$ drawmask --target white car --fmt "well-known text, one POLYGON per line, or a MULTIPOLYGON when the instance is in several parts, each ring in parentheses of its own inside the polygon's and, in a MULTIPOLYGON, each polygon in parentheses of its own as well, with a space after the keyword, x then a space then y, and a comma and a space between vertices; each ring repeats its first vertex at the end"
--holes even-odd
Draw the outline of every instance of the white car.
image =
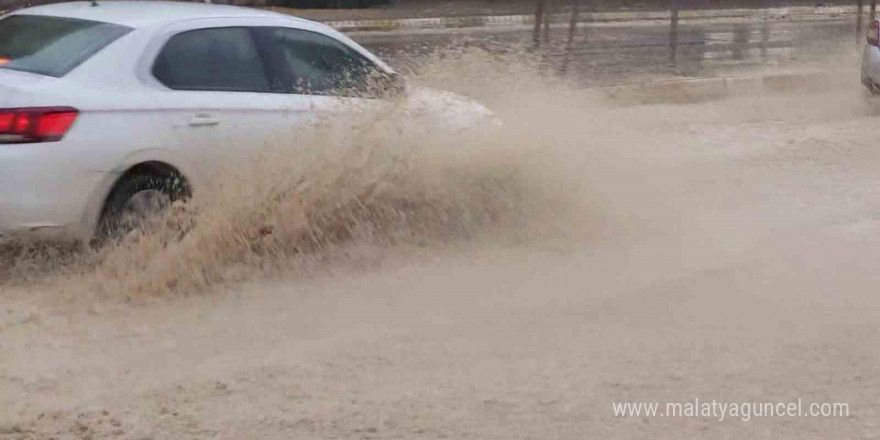
POLYGON ((872 95, 880 94, 880 20, 874 20, 869 24, 867 35, 867 44, 863 53, 863 57, 861 69, 861 75, 862 83, 872 95))
POLYGON ((492 113, 474 102, 450 93, 408 90, 390 67, 356 43, 325 25, 263 10, 197 3, 100 1, 63 3, 20 10, 0 18, 0 235, 87 241, 101 233, 118 229, 125 216, 199 192, 212 172, 207 167, 219 144, 244 149, 262 145, 259 139, 282 133, 311 118, 363 102, 380 102, 392 95, 405 93, 423 115, 435 103, 439 116, 475 124, 492 113))

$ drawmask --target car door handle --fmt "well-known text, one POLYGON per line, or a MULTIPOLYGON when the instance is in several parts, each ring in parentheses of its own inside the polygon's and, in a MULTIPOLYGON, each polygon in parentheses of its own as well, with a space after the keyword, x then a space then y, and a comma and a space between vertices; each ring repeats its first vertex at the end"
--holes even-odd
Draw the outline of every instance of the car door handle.
POLYGON ((215 126, 219 124, 219 120, 209 115, 200 114, 194 116, 189 120, 188 125, 194 127, 211 126, 215 126))

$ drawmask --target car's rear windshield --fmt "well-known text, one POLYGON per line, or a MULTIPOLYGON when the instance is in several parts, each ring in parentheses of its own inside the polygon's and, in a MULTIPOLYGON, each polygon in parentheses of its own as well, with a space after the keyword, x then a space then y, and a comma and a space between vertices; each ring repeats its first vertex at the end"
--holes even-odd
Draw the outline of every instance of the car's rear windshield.
POLYGON ((57 77, 62 77, 106 46, 132 30, 128 27, 100 22, 68 18, 28 15, 14 15, 0 20, 0 68, 17 70, 57 77))

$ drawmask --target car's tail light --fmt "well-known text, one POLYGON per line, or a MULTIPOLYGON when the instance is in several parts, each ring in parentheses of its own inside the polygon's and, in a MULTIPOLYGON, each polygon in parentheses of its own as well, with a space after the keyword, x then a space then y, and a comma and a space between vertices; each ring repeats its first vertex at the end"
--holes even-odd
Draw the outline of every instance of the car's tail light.
POLYGON ((62 139, 76 120, 78 113, 76 109, 68 107, 39 107, 35 108, 0 109, 0 143, 54 142, 62 139))
POLYGON ((869 45, 876 46, 880 46, 880 20, 873 20, 868 28, 867 35, 867 41, 869 45))

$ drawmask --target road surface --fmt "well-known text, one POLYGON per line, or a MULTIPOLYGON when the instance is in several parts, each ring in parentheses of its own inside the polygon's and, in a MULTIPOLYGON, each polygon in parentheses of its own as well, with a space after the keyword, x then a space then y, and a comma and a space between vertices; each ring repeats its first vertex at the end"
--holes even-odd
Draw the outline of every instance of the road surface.
MULTIPOLYGON (((224 219, 208 212, 190 236, 201 239, 199 246, 133 246, 87 271, 43 261, 0 285, 0 439, 538 439, 655 439, 659 438, 768 439, 876 439, 880 430, 880 349, 880 274, 876 269, 880 227, 877 132, 878 104, 865 102, 857 84, 834 93, 751 96, 717 102, 628 106, 593 102, 564 85, 540 82, 527 72, 473 58, 416 80, 444 83, 492 105, 506 121, 504 128, 464 142, 389 130, 359 132, 364 137, 415 143, 440 158, 467 157, 457 168, 440 159, 394 190, 475 209, 498 201, 497 194, 520 194, 529 204, 503 231, 456 235, 460 225, 446 223, 451 241, 411 241, 413 246, 354 241, 336 258, 317 258, 312 268, 267 276, 269 266, 288 264, 290 256, 261 255, 253 245, 237 265, 223 259, 235 238, 203 231, 224 219), (839 417, 644 417, 615 417, 613 403, 694 402, 845 403, 849 413, 839 417), (197 283, 212 274, 247 275, 247 283, 216 282, 206 290, 182 290, 161 281, 170 272, 176 281, 197 283), (505 238, 511 232, 549 227, 548 231, 505 238), (114 286, 136 286, 152 293, 142 296, 114 286)), ((342 175, 356 175, 369 160, 355 154, 342 175)), ((233 219, 258 207, 243 196, 244 210, 231 209, 233 219)), ((394 236, 406 243, 418 228, 394 236)), ((387 164, 407 162, 397 154, 387 164)))

